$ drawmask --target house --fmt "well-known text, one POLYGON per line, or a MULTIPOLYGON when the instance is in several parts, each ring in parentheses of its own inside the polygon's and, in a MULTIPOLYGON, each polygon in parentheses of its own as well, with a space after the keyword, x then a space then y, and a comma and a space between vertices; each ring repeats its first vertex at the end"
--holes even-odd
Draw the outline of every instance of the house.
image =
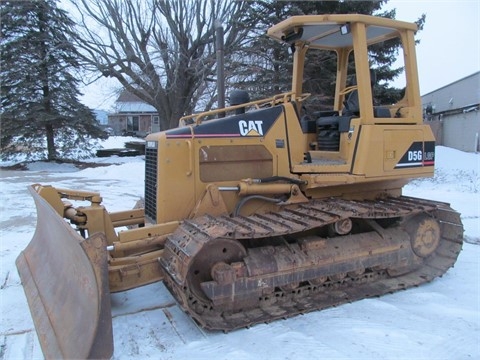
POLYGON ((422 96, 422 100, 425 121, 430 124, 436 137, 437 144, 446 146, 469 152, 480 152, 480 71, 479 71, 422 96))
POLYGON ((123 89, 115 103, 115 112, 108 115, 108 126, 112 128, 115 135, 130 135, 144 137, 150 133, 160 131, 160 125, 158 112, 155 108, 139 98, 135 95, 126 90, 123 89))

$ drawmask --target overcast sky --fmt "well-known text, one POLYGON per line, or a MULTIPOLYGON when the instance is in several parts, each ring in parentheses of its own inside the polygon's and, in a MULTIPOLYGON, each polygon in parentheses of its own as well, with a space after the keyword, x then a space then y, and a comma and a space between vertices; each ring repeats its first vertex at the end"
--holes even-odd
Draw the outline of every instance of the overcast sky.
POLYGON ((416 34, 420 42, 416 48, 421 95, 426 94, 480 70, 480 0, 392 0, 383 8, 387 9, 396 8, 396 19, 412 22, 418 19, 422 13, 426 13, 426 19, 424 30, 416 34))
MULTIPOLYGON (((417 57, 421 94, 423 95, 478 71, 480 71, 480 0, 390 0, 384 9, 396 8, 397 12, 396 19, 412 22, 418 19, 422 13, 426 13, 426 22, 423 30, 416 35, 420 42, 417 46, 417 57)), ((117 97, 114 90, 120 87, 114 79, 107 82, 101 81, 82 90, 85 94, 81 99, 88 107, 109 110, 117 97)))

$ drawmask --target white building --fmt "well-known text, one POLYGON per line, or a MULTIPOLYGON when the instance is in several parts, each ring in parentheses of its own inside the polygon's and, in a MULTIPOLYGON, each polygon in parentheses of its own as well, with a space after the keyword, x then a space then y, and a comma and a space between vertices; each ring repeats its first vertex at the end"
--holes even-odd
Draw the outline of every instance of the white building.
POLYGON ((422 96, 422 100, 425 120, 431 124, 436 136, 437 144, 439 144, 469 152, 480 152, 480 71, 475 73, 422 96))

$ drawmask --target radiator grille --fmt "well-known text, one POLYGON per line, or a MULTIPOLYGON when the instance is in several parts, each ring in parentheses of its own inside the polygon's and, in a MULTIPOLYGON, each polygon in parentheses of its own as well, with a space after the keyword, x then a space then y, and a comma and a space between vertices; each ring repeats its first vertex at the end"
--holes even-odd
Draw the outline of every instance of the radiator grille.
POLYGON ((157 142, 149 141, 147 143, 145 157, 145 190, 144 194, 145 198, 145 215, 154 223, 156 223, 157 207, 157 176, 158 144, 157 142))

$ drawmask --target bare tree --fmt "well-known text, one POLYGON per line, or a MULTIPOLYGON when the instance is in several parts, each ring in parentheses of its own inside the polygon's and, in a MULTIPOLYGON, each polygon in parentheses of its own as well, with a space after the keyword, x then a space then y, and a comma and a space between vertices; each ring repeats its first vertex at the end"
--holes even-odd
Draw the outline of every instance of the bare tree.
POLYGON ((215 20, 220 21, 225 27, 226 54, 240 46, 248 31, 240 20, 243 12, 249 6, 248 2, 231 0, 81 0, 72 2, 78 10, 78 29, 80 41, 76 44, 82 53, 84 62, 100 72, 103 76, 116 78, 123 87, 158 110, 162 130, 177 126, 180 117, 193 111, 211 83, 207 81, 215 72, 215 51, 214 46, 215 20))

